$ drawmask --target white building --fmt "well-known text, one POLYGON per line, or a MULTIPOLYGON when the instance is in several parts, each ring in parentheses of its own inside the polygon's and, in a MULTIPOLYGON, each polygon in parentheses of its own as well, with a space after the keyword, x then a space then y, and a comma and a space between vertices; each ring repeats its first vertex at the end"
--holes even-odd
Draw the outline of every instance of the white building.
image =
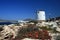
POLYGON ((18 23, 26 23, 30 21, 19 20, 18 19, 18 23))
POLYGON ((37 17, 38 19, 36 20, 46 20, 45 13, 45 11, 38 11, 37 13, 37 17))

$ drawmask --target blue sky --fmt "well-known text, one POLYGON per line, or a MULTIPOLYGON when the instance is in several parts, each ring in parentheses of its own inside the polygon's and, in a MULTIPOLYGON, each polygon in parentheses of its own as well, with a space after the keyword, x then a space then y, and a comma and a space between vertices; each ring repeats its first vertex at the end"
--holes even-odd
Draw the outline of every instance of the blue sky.
POLYGON ((50 18, 55 17, 56 17, 60 16, 60 0, 0 0, 0 19, 14 20, 19 20, 29 18, 36 19, 36 15, 37 17, 36 12, 38 10, 45 10, 46 14, 46 16, 47 20, 50 16, 50 18))

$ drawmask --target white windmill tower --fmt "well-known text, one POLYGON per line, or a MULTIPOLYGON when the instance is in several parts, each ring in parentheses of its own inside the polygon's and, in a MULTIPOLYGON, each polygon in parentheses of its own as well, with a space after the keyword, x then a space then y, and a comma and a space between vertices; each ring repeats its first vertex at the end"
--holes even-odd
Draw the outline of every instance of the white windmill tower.
POLYGON ((40 11, 37 12, 37 20, 40 21, 45 21, 46 20, 45 11, 40 10, 40 11))

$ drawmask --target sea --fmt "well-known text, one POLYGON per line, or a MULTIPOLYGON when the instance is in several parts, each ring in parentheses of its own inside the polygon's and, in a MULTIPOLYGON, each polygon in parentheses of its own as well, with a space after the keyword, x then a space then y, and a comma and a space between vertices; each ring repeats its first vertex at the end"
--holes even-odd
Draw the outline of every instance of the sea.
POLYGON ((13 24, 15 23, 9 22, 0 22, 0 25, 6 25, 13 24))

